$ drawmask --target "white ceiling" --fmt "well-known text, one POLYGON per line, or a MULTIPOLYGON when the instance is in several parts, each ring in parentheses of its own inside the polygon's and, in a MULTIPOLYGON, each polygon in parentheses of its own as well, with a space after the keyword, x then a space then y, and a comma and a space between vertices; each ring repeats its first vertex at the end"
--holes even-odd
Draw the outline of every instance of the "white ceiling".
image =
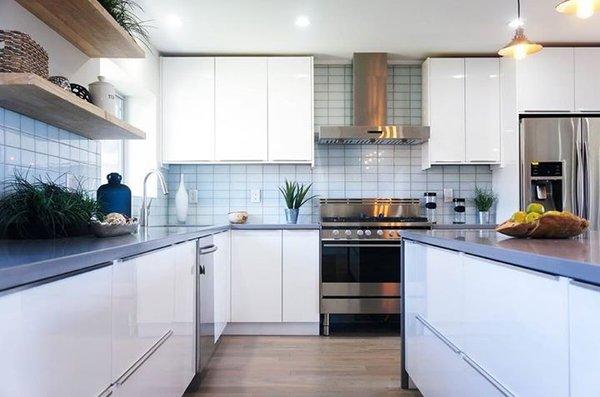
MULTIPOLYGON (((377 51, 388 52, 392 60, 412 60, 434 55, 465 54, 493 54, 511 38, 513 31, 506 24, 516 17, 516 0, 269 0, 139 0, 145 12, 144 18, 152 20, 152 41, 161 53, 181 54, 314 54, 319 61, 349 60, 353 52, 377 51), (298 28, 293 21, 300 15, 306 15, 312 23, 307 28, 298 28), (181 26, 175 28, 172 23, 173 15, 181 19, 181 26)), ((600 43, 600 14, 585 20, 557 13, 553 8, 558 0, 522 0, 522 13, 526 23, 526 33, 531 39, 544 43, 600 43)))

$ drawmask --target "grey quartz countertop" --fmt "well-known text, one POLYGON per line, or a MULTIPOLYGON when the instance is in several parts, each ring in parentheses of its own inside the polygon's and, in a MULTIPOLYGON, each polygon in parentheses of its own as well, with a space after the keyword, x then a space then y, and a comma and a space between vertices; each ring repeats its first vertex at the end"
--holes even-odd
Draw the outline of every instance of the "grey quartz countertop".
POLYGON ((137 234, 108 238, 99 238, 90 236, 50 240, 0 240, 0 291, 52 278, 66 275, 73 272, 80 272, 104 263, 160 248, 173 244, 194 239, 229 229, 254 230, 319 230, 319 224, 300 224, 296 225, 278 224, 251 224, 237 225, 221 224, 223 225, 197 226, 192 225, 178 226, 161 226, 141 228, 137 234))
POLYGON ((577 238, 571 239, 518 239, 505 236, 492 230, 432 230, 428 231, 402 230, 401 233, 403 238, 462 252, 534 270, 575 279, 581 281, 600 285, 600 232, 590 231, 577 238))
POLYGON ((490 229, 495 229, 497 225, 493 224, 433 224, 431 229, 438 230, 469 230, 490 229))

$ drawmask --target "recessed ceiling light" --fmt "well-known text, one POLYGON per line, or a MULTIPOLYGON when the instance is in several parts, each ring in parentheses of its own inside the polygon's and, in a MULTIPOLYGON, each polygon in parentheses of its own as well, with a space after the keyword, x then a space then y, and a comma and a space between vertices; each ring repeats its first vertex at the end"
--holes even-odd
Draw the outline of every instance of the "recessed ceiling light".
POLYGON ((525 25, 523 19, 519 18, 516 18, 509 23, 509 25, 512 29, 516 29, 525 25))
POLYGON ((307 16, 298 16, 295 21, 295 26, 303 28, 309 26, 311 22, 307 16))
POLYGON ((166 17, 166 22, 168 26, 173 28, 177 28, 181 27, 183 23, 182 22, 181 18, 177 15, 171 14, 166 17))

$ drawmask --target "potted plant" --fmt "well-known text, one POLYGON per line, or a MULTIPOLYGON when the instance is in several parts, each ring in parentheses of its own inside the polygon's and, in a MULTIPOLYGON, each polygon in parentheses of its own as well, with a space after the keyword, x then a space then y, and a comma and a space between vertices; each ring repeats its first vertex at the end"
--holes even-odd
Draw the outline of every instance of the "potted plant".
POLYGON ((285 201, 287 209, 285 209, 286 221, 289 224, 296 224, 298 217, 300 207, 317 195, 306 197, 312 185, 312 184, 305 185, 295 182, 291 182, 286 179, 284 187, 278 187, 285 201))
POLYGON ((490 210, 497 199, 497 195, 491 189, 487 188, 481 188, 477 186, 475 188, 475 195, 474 200, 475 206, 478 212, 478 224, 489 224, 490 220, 490 210))
POLYGON ((0 198, 0 238, 23 239, 44 239, 66 237, 89 234, 89 221, 94 216, 100 214, 100 207, 97 201, 88 195, 81 185, 76 189, 69 189, 51 180, 44 181, 37 177, 30 182, 25 174, 15 173, 14 178, 7 181, 5 194, 0 198))

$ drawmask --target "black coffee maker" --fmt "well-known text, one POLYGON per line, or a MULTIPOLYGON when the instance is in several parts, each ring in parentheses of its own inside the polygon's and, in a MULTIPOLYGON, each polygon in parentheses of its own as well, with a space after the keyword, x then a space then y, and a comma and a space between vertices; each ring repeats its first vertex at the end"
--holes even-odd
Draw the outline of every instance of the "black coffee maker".
POLYGON ((536 202, 542 204, 546 210, 552 210, 563 211, 563 162, 531 162, 530 168, 531 172, 530 183, 530 193, 529 202, 536 202))

